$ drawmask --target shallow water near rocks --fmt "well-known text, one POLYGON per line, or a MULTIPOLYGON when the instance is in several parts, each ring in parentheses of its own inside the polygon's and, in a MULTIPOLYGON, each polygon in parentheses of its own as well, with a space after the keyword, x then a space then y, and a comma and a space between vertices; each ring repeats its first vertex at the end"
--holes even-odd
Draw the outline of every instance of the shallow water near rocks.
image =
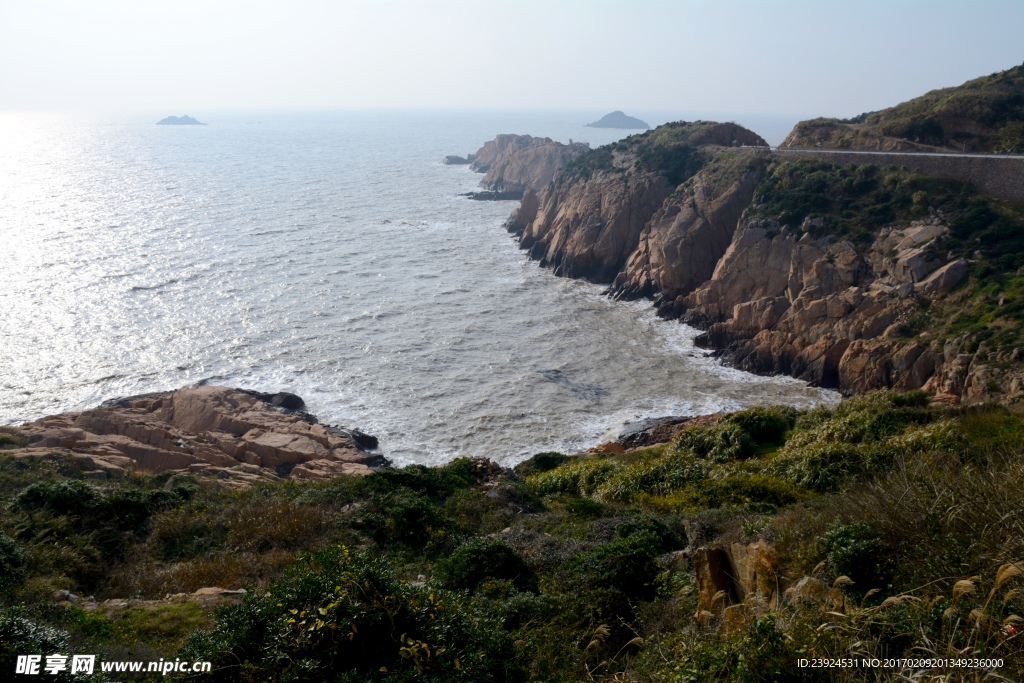
POLYGON ((153 126, 156 117, 0 113, 0 239, 7 277, 0 295, 0 423, 11 424, 58 412, 91 408, 112 397, 176 388, 200 382, 299 394, 324 422, 356 427, 380 437, 383 452, 397 464, 442 462, 458 455, 483 455, 510 465, 538 451, 582 449, 608 439, 630 421, 649 416, 699 414, 772 402, 806 407, 839 400, 837 395, 787 378, 761 378, 720 366, 691 344, 697 330, 657 319, 648 301, 616 303, 601 296, 600 285, 560 279, 529 261, 501 226, 517 202, 475 202, 459 195, 474 190, 482 176, 438 163, 446 154, 466 154, 503 131, 604 144, 630 132, 582 128, 594 112, 359 112, 237 112, 198 116, 212 125, 199 127, 153 126))

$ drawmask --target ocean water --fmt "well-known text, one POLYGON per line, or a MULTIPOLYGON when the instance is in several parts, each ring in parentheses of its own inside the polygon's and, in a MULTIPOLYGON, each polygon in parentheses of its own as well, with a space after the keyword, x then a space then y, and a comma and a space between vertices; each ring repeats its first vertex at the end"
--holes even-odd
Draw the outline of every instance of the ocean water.
POLYGON ((481 175, 439 163, 445 154, 466 154, 502 131, 605 144, 626 132, 583 128, 599 112, 433 111, 186 112, 212 124, 201 127, 153 126, 162 115, 0 112, 0 248, 5 284, 0 290, 0 423, 13 424, 62 411, 87 409, 109 398, 205 382, 301 395, 322 421, 360 428, 381 438, 383 453, 398 464, 443 462, 458 455, 482 455, 509 464, 542 450, 576 451, 612 437, 628 422, 647 416, 707 413, 769 402, 805 406, 838 401, 838 395, 786 378, 761 378, 723 367, 692 346, 695 329, 657 319, 648 302, 611 302, 599 285, 557 278, 527 259, 501 225, 517 202, 474 202, 459 195, 475 189, 481 175))

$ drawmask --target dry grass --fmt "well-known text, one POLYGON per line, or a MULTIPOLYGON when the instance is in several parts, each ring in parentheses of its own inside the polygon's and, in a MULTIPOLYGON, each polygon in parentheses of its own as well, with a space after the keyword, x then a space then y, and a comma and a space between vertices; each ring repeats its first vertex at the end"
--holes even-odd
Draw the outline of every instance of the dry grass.
POLYGON ((293 560, 294 552, 275 550, 262 553, 232 553, 208 558, 169 564, 148 564, 132 563, 121 565, 112 572, 109 593, 114 596, 156 599, 167 595, 186 592, 190 593, 204 587, 218 587, 228 589, 236 589, 248 585, 262 586, 281 573, 293 560))

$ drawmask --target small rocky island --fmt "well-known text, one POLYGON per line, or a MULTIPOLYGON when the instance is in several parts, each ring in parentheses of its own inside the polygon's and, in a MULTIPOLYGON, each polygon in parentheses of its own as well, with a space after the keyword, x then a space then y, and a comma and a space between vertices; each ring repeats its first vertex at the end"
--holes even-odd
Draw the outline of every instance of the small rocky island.
POLYGON ((169 116, 157 122, 157 125, 209 125, 199 121, 194 118, 187 115, 180 116, 182 117, 173 116, 169 116))
POLYGON ((635 129, 650 130, 649 124, 637 118, 626 115, 621 111, 615 111, 606 115, 596 122, 586 124, 585 127, 600 128, 629 129, 635 129))

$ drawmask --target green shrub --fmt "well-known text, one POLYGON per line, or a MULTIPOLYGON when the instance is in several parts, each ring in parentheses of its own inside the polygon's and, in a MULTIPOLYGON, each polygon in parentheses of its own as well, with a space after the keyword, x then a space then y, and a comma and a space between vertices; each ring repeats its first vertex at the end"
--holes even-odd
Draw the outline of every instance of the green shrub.
POLYGON ((709 480, 691 489, 692 493, 689 497, 690 507, 697 509, 712 509, 724 506, 744 506, 753 511, 782 507, 795 503, 805 498, 808 494, 789 482, 770 476, 754 473, 738 473, 720 480, 709 480))
POLYGON ((392 492, 375 497, 368 505, 368 511, 364 518, 364 522, 374 540, 382 544, 390 544, 399 543, 417 548, 425 546, 432 538, 432 532, 444 528, 445 520, 439 515, 437 504, 428 498, 407 489, 397 489, 392 492))
POLYGON ((24 578, 26 567, 26 559, 24 554, 13 539, 0 530, 0 589, 5 589, 18 584, 24 578))
POLYGON ((96 488, 84 482, 76 480, 62 480, 54 482, 42 482, 31 485, 18 494, 10 506, 12 510, 31 511, 46 509, 58 515, 81 515, 94 511, 101 504, 103 496, 96 488))
POLYGON ((591 550, 577 555, 570 563, 569 567, 577 579, 592 589, 611 589, 619 592, 627 598, 653 599, 655 593, 658 568, 654 560, 662 551, 663 541, 656 534, 646 530, 640 530, 625 537, 597 546, 591 550))
POLYGON ((640 514, 628 518, 616 526, 616 534, 621 538, 628 538, 646 533, 657 539, 659 552, 666 552, 679 547, 679 540, 666 523, 660 519, 647 514, 640 514))
POLYGON ((756 444, 781 443, 786 432, 793 428, 799 413, 797 409, 787 406, 778 406, 762 407, 758 406, 745 411, 730 414, 723 419, 724 422, 735 424, 747 433, 756 444))
POLYGON ((733 640, 694 640, 692 645, 686 649, 668 680, 672 683, 705 683, 709 681, 726 681, 738 683, 797 683, 803 681, 829 680, 817 670, 797 667, 797 658, 806 656, 805 652, 797 650, 791 638, 777 626, 772 616, 768 615, 760 618, 750 624, 740 638, 733 640))
POLYGON ((338 547, 300 557, 283 578, 270 584, 266 592, 250 591, 241 604, 223 607, 215 613, 216 626, 212 632, 195 631, 177 655, 183 659, 213 661, 213 673, 196 676, 194 680, 229 681, 321 681, 401 683, 419 681, 509 682, 523 680, 514 660, 512 641, 491 614, 449 590, 419 588, 397 579, 388 561, 338 547))
POLYGON ((848 576, 855 582, 853 590, 862 594, 872 587, 876 587, 881 581, 882 569, 879 558, 885 546, 878 532, 870 525, 864 522, 849 524, 834 522, 820 538, 818 542, 822 552, 826 555, 829 566, 838 575, 848 576))
POLYGON ((699 458, 704 458, 715 463, 722 463, 749 458, 755 454, 757 446, 749 434, 735 422, 723 421, 714 426, 698 426, 682 430, 674 437, 668 450, 668 454, 691 452, 699 458))
POLYGON ((606 506, 598 502, 587 499, 574 499, 566 502, 565 507, 566 511, 574 517, 585 519, 601 517, 606 506))
POLYGON ((556 494, 568 494, 580 497, 588 496, 623 468, 618 462, 601 459, 594 460, 582 460, 566 463, 550 471, 528 477, 527 484, 537 495, 556 494))
POLYGON ((706 460, 694 456, 692 451, 670 451, 659 458, 643 459, 630 464, 608 479, 598 490, 598 495, 603 499, 611 501, 629 502, 636 494, 663 495, 703 481, 713 466, 706 460))
POLYGON ((23 616, 23 608, 15 607, 0 611, 0 671, 7 671, 13 681, 17 655, 36 654, 43 656, 40 666, 40 676, 26 679, 36 678, 65 683, 84 681, 88 683, 98 683, 109 680, 99 672, 99 665, 95 666, 96 673, 90 675, 70 673, 71 654, 75 653, 68 640, 68 633, 37 623, 23 616), (45 657, 51 654, 62 654, 68 656, 68 665, 66 670, 55 675, 47 674, 43 669, 46 662, 45 657))
POLYGON ((535 590, 536 578, 521 556, 510 546, 503 541, 481 539, 471 539, 460 546, 448 557, 437 564, 436 569, 445 586, 449 588, 474 592, 485 579, 510 580, 519 591, 535 590))
POLYGON ((524 477, 543 472, 549 471, 563 464, 568 461, 568 456, 555 452, 544 452, 536 454, 529 459, 515 466, 514 470, 517 475, 524 477))

